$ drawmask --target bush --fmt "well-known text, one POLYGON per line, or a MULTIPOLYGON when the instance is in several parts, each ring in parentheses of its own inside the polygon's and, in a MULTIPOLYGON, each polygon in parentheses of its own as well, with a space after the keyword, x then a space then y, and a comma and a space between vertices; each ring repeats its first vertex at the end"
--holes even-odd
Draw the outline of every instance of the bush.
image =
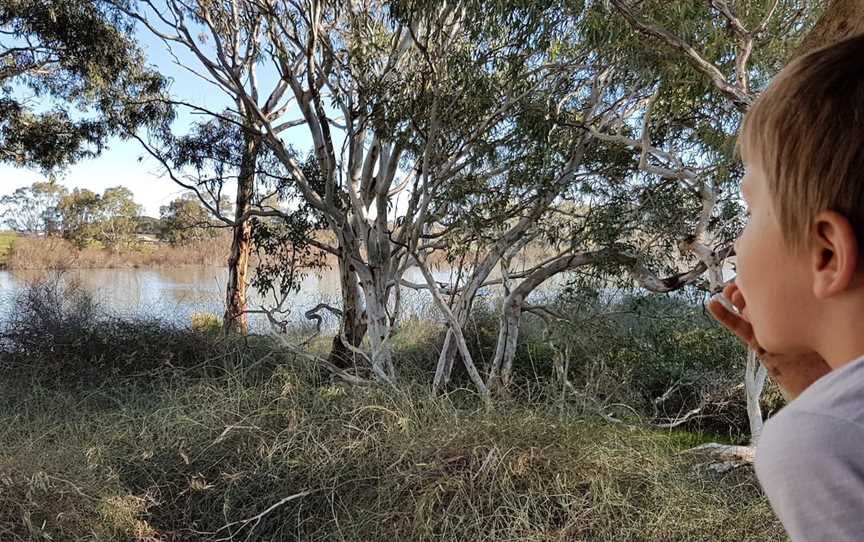
MULTIPOLYGON (((605 411, 640 421, 671 422, 698 408, 702 410, 681 427, 700 432, 711 432, 732 440, 743 441, 750 437, 743 383, 746 350, 740 343, 711 319, 700 305, 680 296, 632 295, 602 303, 598 301, 578 303, 562 297, 552 305, 556 311, 569 317, 566 321, 556 320, 550 329, 535 315, 524 315, 514 367, 514 381, 519 395, 543 401, 563 395, 553 362, 556 357, 569 366, 568 380, 598 408, 611 404, 605 411)), ((482 326, 493 350, 497 320, 488 318, 482 326)), ((763 407, 769 410, 783 406, 775 391, 764 398, 763 407)), ((576 397, 566 390, 563 397, 576 397)))
POLYGON ((268 351, 273 347, 268 342, 253 338, 222 337, 209 329, 179 328, 154 319, 123 319, 106 314, 89 294, 72 282, 65 281, 60 274, 51 279, 32 285, 19 295, 14 310, 2 330, 2 351, 0 355, 0 369, 22 371, 44 380, 52 380, 64 385, 73 382, 97 381, 107 375, 132 375, 159 370, 167 371, 200 368, 212 368, 210 362, 217 359, 222 368, 247 365, 263 351, 268 351))
POLYGON ((206 333, 217 333, 221 331, 222 327, 222 323, 220 319, 217 315, 210 313, 193 313, 190 318, 192 330, 197 332, 206 333))

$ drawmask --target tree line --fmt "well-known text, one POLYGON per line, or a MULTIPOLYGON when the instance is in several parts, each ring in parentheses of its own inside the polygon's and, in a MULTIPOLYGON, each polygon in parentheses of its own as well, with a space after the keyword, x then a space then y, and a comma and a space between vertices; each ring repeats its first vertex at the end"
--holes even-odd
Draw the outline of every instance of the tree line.
POLYGON ((219 232, 218 225, 193 193, 185 193, 161 207, 159 218, 145 216, 141 205, 135 202, 132 191, 124 186, 109 187, 102 194, 76 187, 71 190, 53 181, 42 181, 17 189, 11 194, 0 198, 0 216, 5 227, 22 235, 43 236, 60 236, 71 241, 77 248, 102 247, 114 250, 135 248, 144 235, 146 239, 154 238, 177 246, 215 238, 219 232))

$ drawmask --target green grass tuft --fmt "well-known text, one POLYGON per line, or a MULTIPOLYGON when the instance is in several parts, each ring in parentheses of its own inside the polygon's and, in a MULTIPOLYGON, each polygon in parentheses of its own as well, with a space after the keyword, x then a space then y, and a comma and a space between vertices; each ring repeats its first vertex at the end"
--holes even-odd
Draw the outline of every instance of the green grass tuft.
POLYGON ((7 258, 18 235, 17 233, 6 231, 0 231, 0 267, 6 266, 7 258))

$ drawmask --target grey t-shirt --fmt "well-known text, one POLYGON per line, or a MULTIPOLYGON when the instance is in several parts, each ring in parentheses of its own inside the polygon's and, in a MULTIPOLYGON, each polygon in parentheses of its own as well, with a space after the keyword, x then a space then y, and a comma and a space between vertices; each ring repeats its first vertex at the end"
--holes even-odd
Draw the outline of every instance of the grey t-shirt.
POLYGON ((756 450, 755 470, 758 478, 772 506, 793 542, 841 542, 864 541, 864 358, 859 358, 823 376, 766 422, 756 450))

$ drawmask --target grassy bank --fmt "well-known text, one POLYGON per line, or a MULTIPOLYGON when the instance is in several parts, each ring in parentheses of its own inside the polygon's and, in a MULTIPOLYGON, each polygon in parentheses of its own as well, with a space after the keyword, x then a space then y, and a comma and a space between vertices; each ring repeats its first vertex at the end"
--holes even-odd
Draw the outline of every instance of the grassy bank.
MULTIPOLYGON (((205 540, 382 540, 737 541, 785 539, 749 468, 718 475, 698 465, 706 459, 680 452, 716 436, 607 424, 581 401, 552 399, 555 394, 526 392, 486 410, 469 391, 454 388, 446 396, 430 396, 427 361, 420 335, 402 334, 396 355, 403 362, 403 383, 394 388, 339 385, 268 338, 225 339, 214 333, 170 328, 155 322, 104 319, 85 297, 57 298, 45 287, 22 298, 16 317, 6 329, 0 357, 0 540, 102 540, 106 541, 205 540)), ((471 343, 482 349, 482 336, 471 343)))
MULTIPOLYGON (((79 248, 69 241, 59 237, 22 236, 13 232, 0 232, 0 269, 19 270, 166 267, 199 266, 225 266, 230 252, 231 237, 227 232, 209 240, 192 242, 182 245, 173 245, 162 243, 154 245, 142 244, 132 249, 113 250, 98 246, 79 248)), ((550 248, 541 246, 530 246, 515 264, 536 261, 548 257, 550 248)), ((428 261, 431 265, 448 265, 446 252, 441 251, 432 255, 428 261)), ((329 232, 319 232, 315 237, 322 243, 333 245, 335 241, 329 232)), ((336 265, 336 260, 326 255, 325 260, 331 267, 336 265)), ((253 263, 258 256, 253 254, 253 263)))
POLYGON ((147 375, 148 385, 127 379, 111 379, 89 389, 59 390, 4 381, 0 422, 4 428, 0 470, 0 534, 3 540, 221 540, 233 534, 241 540, 600 540, 607 541, 780 540, 783 534, 748 469, 720 475, 694 467, 695 460, 678 453, 701 440, 691 435, 606 426, 568 409, 502 404, 487 413, 466 397, 432 398, 416 387, 393 390, 336 387, 309 382, 301 370, 285 365, 252 377, 238 370, 207 378, 147 375))
POLYGON ((0 267, 5 267, 7 258, 17 237, 17 234, 10 232, 0 232, 0 267))

